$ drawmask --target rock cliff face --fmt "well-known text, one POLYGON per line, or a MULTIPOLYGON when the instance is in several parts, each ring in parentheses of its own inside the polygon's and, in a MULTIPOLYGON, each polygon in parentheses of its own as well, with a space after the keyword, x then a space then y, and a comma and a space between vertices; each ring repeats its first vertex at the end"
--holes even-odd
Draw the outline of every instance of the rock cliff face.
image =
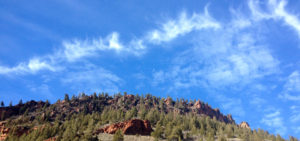
POLYGON ((103 133, 114 134, 117 130, 121 130, 125 135, 150 135, 153 130, 151 127, 150 122, 147 120, 134 119, 132 120, 131 120, 123 122, 113 124, 97 130, 95 133, 96 134, 103 133))
POLYGON ((206 115, 212 118, 214 117, 218 120, 226 123, 234 123, 234 121, 231 115, 224 116, 222 113, 221 114, 219 109, 215 109, 211 108, 208 104, 205 104, 199 100, 195 102, 193 106, 187 108, 193 111, 193 113, 199 114, 206 115))
POLYGON ((238 125, 242 128, 244 128, 251 129, 249 124, 246 122, 244 121, 242 122, 238 125))

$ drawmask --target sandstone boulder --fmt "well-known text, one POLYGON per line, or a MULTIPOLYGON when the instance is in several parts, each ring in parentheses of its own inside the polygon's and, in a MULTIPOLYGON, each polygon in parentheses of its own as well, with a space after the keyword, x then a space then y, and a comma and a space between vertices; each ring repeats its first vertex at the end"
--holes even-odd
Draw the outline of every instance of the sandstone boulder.
POLYGON ((250 129, 250 127, 248 123, 244 121, 242 122, 238 125, 242 128, 245 128, 250 129))
POLYGON ((95 133, 96 134, 103 133, 114 134, 117 130, 121 130, 125 135, 150 135, 153 130, 152 130, 150 122, 147 120, 134 119, 132 120, 131 120, 123 122, 113 124, 97 130, 95 133))
POLYGON ((201 109, 201 106, 202 104, 200 100, 199 100, 195 102, 194 107, 194 108, 199 109, 201 109))
POLYGON ((169 97, 164 100, 164 101, 167 106, 172 106, 173 104, 173 100, 169 97))

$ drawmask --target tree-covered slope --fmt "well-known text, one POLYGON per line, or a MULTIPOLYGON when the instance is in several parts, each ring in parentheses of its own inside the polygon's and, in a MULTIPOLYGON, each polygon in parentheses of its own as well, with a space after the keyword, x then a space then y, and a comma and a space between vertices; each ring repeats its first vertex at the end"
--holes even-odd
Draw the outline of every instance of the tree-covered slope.
POLYGON ((238 138, 244 140, 256 140, 254 141, 267 140, 277 141, 284 140, 278 135, 272 135, 262 129, 254 130, 237 125, 230 115, 224 116, 218 109, 214 109, 210 106, 198 100, 190 101, 182 99, 172 100, 172 98, 160 98, 148 94, 144 96, 123 94, 125 95, 117 94, 113 96, 102 93, 90 95, 81 94, 78 96, 72 96, 71 98, 66 94, 64 100, 59 100, 51 105, 48 101, 44 102, 37 102, 31 101, 24 104, 21 102, 17 105, 0 108, 1 121, 0 128, 0 140, 44 140, 48 139, 63 140, 100 140, 103 135, 99 136, 95 131, 107 125, 132 119, 140 119, 149 121, 154 130, 151 135, 154 139, 161 140, 225 140, 228 138, 238 138))

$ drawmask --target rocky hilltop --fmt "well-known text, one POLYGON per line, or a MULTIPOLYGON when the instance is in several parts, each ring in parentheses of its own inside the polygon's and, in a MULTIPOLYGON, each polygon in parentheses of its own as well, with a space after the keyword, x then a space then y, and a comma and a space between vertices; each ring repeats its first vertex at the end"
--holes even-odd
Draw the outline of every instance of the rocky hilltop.
POLYGON ((239 138, 245 140, 281 140, 281 137, 272 135, 262 130, 258 131, 252 130, 247 122, 243 122, 237 125, 231 115, 223 115, 218 108, 213 108, 209 105, 199 100, 192 100, 178 99, 174 100, 170 97, 164 98, 156 97, 149 94, 143 96, 124 93, 124 95, 116 94, 112 96, 103 93, 90 95, 81 94, 77 96, 70 97, 66 94, 64 100, 58 100, 54 103, 39 101, 31 101, 24 103, 21 102, 15 106, 0 107, 0 141, 6 140, 10 141, 23 140, 45 140, 49 141, 56 140, 96 140, 98 139, 105 140, 105 135, 114 134, 118 129, 125 135, 135 135, 150 136, 156 139, 179 140, 223 140, 227 138, 239 138))
MULTIPOLYGON (((13 106, 0 108, 0 115, 5 115, 1 118, 3 120, 10 117, 25 114, 34 113, 30 115, 38 115, 41 114, 42 118, 55 119, 57 115, 62 113, 64 117, 65 116, 82 112, 87 113, 92 113, 96 111, 103 110, 104 107, 109 107, 112 109, 121 109, 125 111, 129 110, 134 107, 140 110, 142 104, 145 109, 151 109, 154 105, 161 112, 167 113, 172 112, 179 114, 186 114, 190 113, 199 115, 200 116, 208 116, 212 118, 216 117, 215 118, 220 121, 227 123, 235 123, 235 122, 230 114, 226 116, 221 113, 219 109, 214 109, 209 105, 199 100, 195 102, 181 99, 176 101, 169 97, 165 99, 163 98, 161 99, 156 97, 148 96, 141 98, 140 96, 130 95, 125 94, 124 96, 119 95, 115 95, 114 97, 106 95, 100 96, 95 95, 87 96, 83 96, 69 100, 59 100, 55 103, 51 105, 47 102, 38 101, 40 102, 30 101, 24 104, 20 104, 13 106), (50 108, 52 112, 42 112, 39 110, 49 108, 50 108)), ((30 117, 34 119, 35 116, 30 117)))

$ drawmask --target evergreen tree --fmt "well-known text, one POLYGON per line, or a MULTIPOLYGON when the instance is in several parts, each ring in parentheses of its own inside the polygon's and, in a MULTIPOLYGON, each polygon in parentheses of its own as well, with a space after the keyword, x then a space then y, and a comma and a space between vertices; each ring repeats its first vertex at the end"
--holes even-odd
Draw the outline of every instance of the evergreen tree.
POLYGON ((145 119, 146 114, 147 112, 146 113, 146 108, 144 104, 140 104, 140 108, 138 112, 138 116, 142 119, 145 119))
POLYGON ((12 107, 12 101, 10 101, 9 106, 10 107, 12 107))
POLYGON ((277 133, 276 140, 277 141, 284 141, 284 139, 278 134, 277 133))
POLYGON ((66 93, 64 98, 65 102, 69 102, 69 95, 67 94, 66 93))
POLYGON ((158 124, 157 123, 155 131, 152 132, 151 135, 152 136, 156 139, 158 139, 162 138, 163 132, 163 131, 162 127, 158 124))
POLYGON ((232 134, 234 134, 233 129, 231 126, 232 125, 226 125, 225 132, 226 133, 228 138, 231 138, 235 136, 232 134))
MULTIPOLYGON (((222 135, 219 137, 218 136, 218 141, 227 141, 225 137, 222 135)), ((244 141, 249 141, 247 140, 246 140, 244 141)))
POLYGON ((1 107, 4 107, 5 106, 3 101, 1 101, 1 107))
POLYGON ((298 139, 294 138, 296 137, 290 136, 289 137, 289 141, 298 141, 298 139))
POLYGON ((24 104, 23 103, 22 99, 20 99, 19 104, 20 105, 24 104))
POLYGON ((3 120, 5 119, 5 112, 1 112, 1 118, 0 116, 1 120, 3 120))
POLYGON ((117 130, 114 135, 113 137, 113 141, 123 141, 124 139, 124 138, 123 134, 121 130, 117 130))
POLYGON ((45 101, 45 105, 47 105, 47 107, 50 103, 48 99, 45 101))

